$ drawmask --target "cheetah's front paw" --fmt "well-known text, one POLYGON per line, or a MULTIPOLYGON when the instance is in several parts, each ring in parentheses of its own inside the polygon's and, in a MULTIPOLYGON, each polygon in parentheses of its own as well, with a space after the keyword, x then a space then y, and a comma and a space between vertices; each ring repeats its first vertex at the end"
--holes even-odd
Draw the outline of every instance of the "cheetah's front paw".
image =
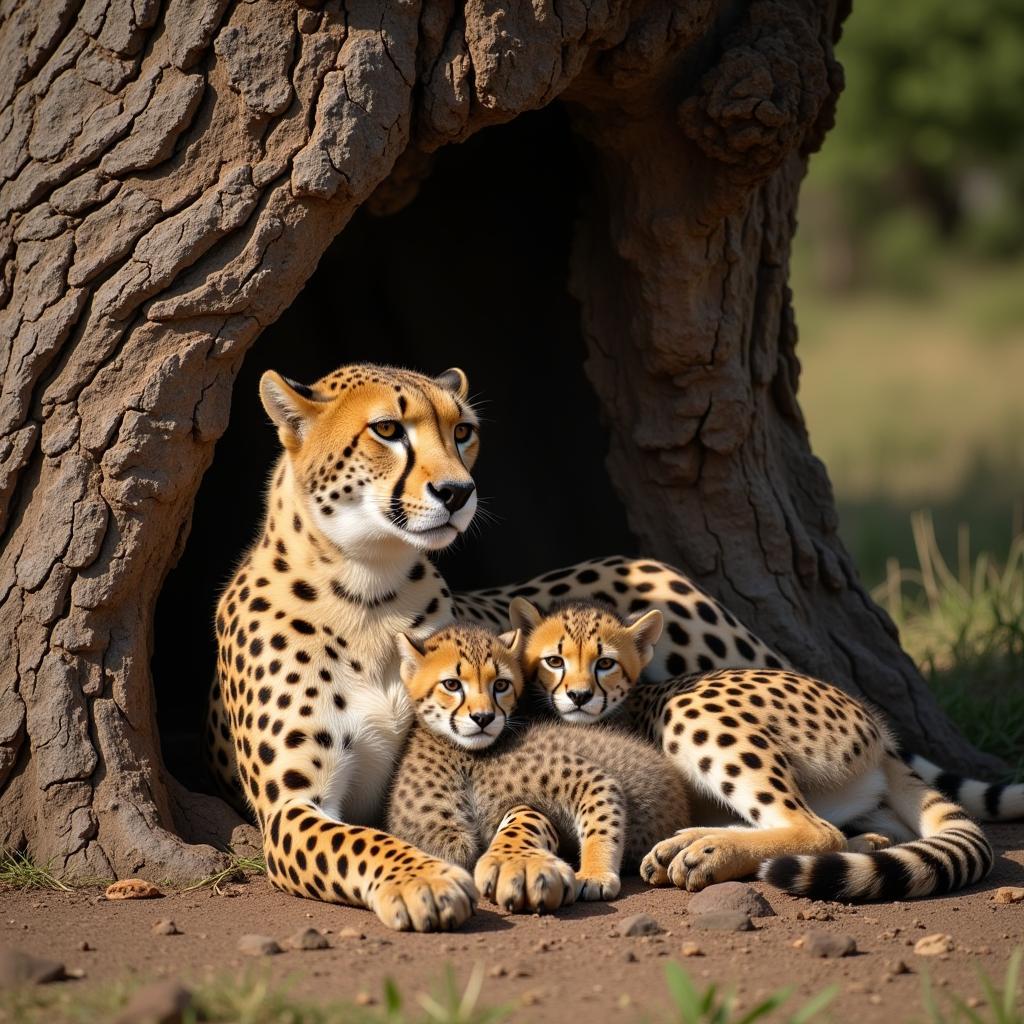
POLYGON ((621 882, 619 876, 613 871, 585 876, 576 875, 576 899, 586 901, 607 901, 614 900, 618 895, 621 889, 621 882))
POLYGON ((477 862, 474 873, 476 884, 483 896, 511 913, 552 911, 573 902, 576 894, 575 873, 568 863, 548 851, 531 849, 513 852, 487 852, 477 862))
POLYGON ((641 876, 652 885, 672 884, 679 888, 692 892, 699 891, 713 883, 740 878, 753 872, 757 864, 750 865, 748 854, 740 848, 735 835, 726 829, 691 828, 682 830, 671 837, 658 843, 643 859, 640 869, 641 876))
POLYGON ((371 907, 387 926, 397 930, 422 932, 453 929, 463 924, 473 913, 478 893, 468 872, 461 868, 433 858, 427 858, 407 874, 388 882, 381 882, 370 896, 371 907))

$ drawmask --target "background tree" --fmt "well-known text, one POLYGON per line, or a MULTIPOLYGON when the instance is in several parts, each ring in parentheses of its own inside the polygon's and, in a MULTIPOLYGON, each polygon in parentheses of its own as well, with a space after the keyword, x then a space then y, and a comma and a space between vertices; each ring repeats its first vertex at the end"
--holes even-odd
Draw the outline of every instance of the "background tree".
POLYGON ((381 211, 402 204, 428 169, 430 152, 560 98, 582 138, 590 185, 576 231, 570 286, 581 305, 590 377, 611 426, 610 470, 641 548, 684 567, 804 669, 835 678, 888 710, 914 747, 963 768, 986 766, 942 716, 898 642, 890 621, 867 597, 838 538, 828 478, 810 448, 795 395, 798 374, 787 268, 799 181, 829 126, 842 77, 831 51, 847 5, 806 0, 759 0, 747 5, 659 0, 507 4, 494 0, 319 3, 207 0, 55 0, 8 4, 0 30, 0 172, 3 389, 0 395, 0 487, 5 529, 0 571, 0 632, 11 648, 0 666, 0 839, 69 874, 195 878, 224 862, 212 845, 239 839, 238 823, 217 800, 184 791, 162 768, 149 667, 155 601, 188 536, 193 498, 228 419, 232 385, 246 349, 294 298, 330 241, 370 196, 381 211))

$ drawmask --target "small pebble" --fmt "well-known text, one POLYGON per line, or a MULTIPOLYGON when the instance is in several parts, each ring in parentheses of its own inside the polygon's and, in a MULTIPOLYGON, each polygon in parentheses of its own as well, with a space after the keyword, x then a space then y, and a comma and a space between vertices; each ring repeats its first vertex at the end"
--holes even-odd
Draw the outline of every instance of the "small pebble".
POLYGON ((700 945, 695 942, 685 942, 681 948, 681 955, 685 957, 696 957, 703 956, 704 952, 700 945))
POLYGON ((914 953, 923 956, 937 956, 950 953, 955 947, 951 936, 943 933, 936 933, 923 937, 914 944, 914 953))
POLYGON ((281 949, 278 943, 271 937, 255 934, 246 934, 239 938, 237 947, 240 953, 250 956, 268 956, 280 953, 281 949))
POLYGON ((810 932, 797 941, 798 947, 812 956, 823 958, 840 958, 852 955, 857 951, 856 941, 852 936, 842 933, 810 932))
POLYGON ((711 885, 696 894, 690 899, 687 909, 689 914, 694 915, 726 911, 740 911, 752 918, 775 916, 775 912, 764 896, 752 886, 746 883, 732 881, 711 885))
POLYGON ((153 924, 151 930, 154 935, 169 936, 182 934, 173 919, 160 919, 153 924))
POLYGON ((294 933, 284 941, 285 947, 295 950, 311 951, 329 948, 328 939, 314 928, 304 928, 294 933))
POLYGON ((146 880, 137 878, 131 878, 117 881, 108 886, 105 892, 105 899, 112 900, 148 899, 162 897, 163 893, 152 883, 146 880))
POLYGON ((994 902, 998 904, 1012 904, 1024 901, 1024 888, 1020 887, 999 887, 991 897, 994 902))
POLYGON ((654 918, 644 912, 624 917, 613 926, 613 936, 625 937, 657 935, 665 931, 654 918))
POLYGON ((339 939, 363 940, 366 938, 365 934, 352 927, 344 927, 338 931, 337 935, 339 939))
POLYGON ((739 932, 753 931, 755 929, 750 917, 747 913, 740 911, 719 911, 710 913, 700 914, 693 917, 693 923, 695 927, 700 929, 739 932))

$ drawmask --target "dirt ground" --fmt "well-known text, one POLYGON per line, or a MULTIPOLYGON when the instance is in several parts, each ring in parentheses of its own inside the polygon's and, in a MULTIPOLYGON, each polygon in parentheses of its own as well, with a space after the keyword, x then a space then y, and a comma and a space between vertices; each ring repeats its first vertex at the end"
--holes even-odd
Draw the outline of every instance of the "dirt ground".
POLYGON ((540 1024, 565 1021, 566 1007, 578 1007, 591 1024, 662 1016, 668 1005, 663 966, 672 959, 680 960, 698 982, 734 986, 744 1007, 783 985, 796 987, 790 1010, 824 987, 837 984, 839 993, 829 1012, 834 1021, 900 1022, 921 1017, 921 973, 927 969, 936 984, 967 999, 982 997, 975 967, 1001 981, 1010 952, 1024 941, 1024 903, 1002 905, 992 899, 997 886, 1024 886, 1024 825, 990 827, 997 854, 996 870, 982 886, 946 897, 903 903, 843 907, 796 899, 757 883, 778 916, 758 919, 753 933, 698 931, 687 917, 688 894, 673 890, 654 890, 630 879, 623 897, 611 904, 580 904, 554 916, 511 917, 484 903, 468 926, 454 934, 397 934, 386 929, 368 912, 301 900, 273 891, 263 878, 149 901, 107 902, 95 890, 0 892, 0 945, 54 958, 85 971, 85 978, 64 985, 94 986, 125 978, 179 978, 188 982, 252 971, 254 961, 236 951, 240 935, 257 932, 281 939, 306 926, 328 932, 331 948, 321 951, 292 951, 259 960, 258 969, 283 982, 289 979, 303 998, 379 998, 385 978, 392 977, 411 1001, 417 992, 433 990, 446 963, 454 964, 462 981, 477 961, 487 970, 483 1003, 516 1005, 512 1020, 540 1024), (847 933, 857 941, 858 955, 841 959, 815 959, 792 943, 809 930, 847 933), (616 921, 636 912, 650 913, 666 931, 663 935, 629 938, 614 936, 616 921), (912 946, 920 937, 939 932, 950 934, 956 949, 940 958, 916 955, 912 946), (182 935, 155 935, 151 927, 160 918, 173 918, 182 935), (682 946, 696 941, 704 955, 682 957, 682 946), (902 960, 910 973, 896 973, 902 960), (346 927, 359 935, 339 936, 346 927))

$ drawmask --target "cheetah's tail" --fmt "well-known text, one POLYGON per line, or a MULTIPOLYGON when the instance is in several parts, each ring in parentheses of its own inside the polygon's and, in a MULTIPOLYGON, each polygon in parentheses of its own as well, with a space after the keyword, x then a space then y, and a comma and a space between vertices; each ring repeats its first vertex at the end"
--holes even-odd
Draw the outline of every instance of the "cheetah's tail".
POLYGON ((923 838, 885 850, 868 853, 837 852, 820 855, 785 856, 767 861, 760 870, 760 877, 789 892, 814 899, 847 901, 894 900, 913 898, 956 890, 980 881, 992 868, 993 851, 981 828, 962 809, 924 781, 896 753, 888 753, 883 766, 888 784, 886 803, 923 838))
POLYGON ((1024 784, 990 784, 976 779, 968 778, 946 771, 920 755, 905 754, 904 759, 912 770, 923 779, 973 816, 981 820, 1000 821, 1024 818, 1024 784))

